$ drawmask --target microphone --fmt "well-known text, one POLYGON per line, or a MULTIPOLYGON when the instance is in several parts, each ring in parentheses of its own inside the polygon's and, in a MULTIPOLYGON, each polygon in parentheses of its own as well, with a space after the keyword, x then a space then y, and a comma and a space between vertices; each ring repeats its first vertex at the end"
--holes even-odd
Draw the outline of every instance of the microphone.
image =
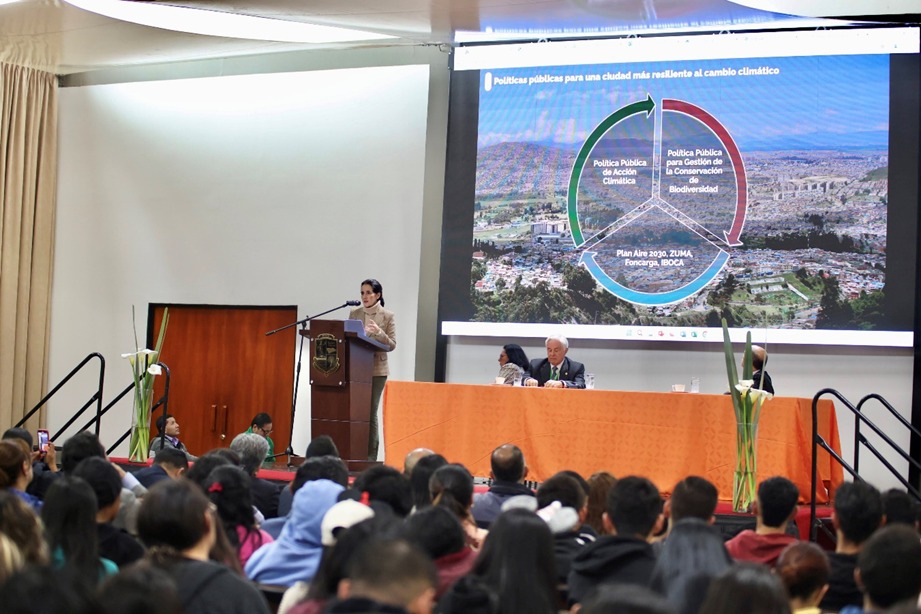
POLYGON ((346 301, 346 305, 349 306, 359 306, 362 302, 358 300, 348 300, 350 301, 346 301))

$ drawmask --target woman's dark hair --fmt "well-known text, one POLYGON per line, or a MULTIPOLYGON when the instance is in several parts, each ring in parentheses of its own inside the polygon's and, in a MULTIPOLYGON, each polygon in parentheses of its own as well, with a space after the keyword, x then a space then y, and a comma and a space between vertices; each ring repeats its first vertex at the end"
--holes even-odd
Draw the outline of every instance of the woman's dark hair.
POLYGON ((587 505, 588 509, 585 523, 593 528, 599 536, 605 534, 602 517, 606 511, 608 494, 611 489, 617 480, 615 476, 605 471, 601 471, 590 476, 587 482, 589 486, 588 501, 587 505))
POLYGON ((518 344, 507 344, 502 347, 508 357, 508 361, 520 367, 526 371, 529 369, 529 361, 523 349, 518 344))
POLYGON ((466 533, 455 514, 446 508, 438 506, 430 506, 415 513, 407 518, 404 523, 404 536, 407 540, 417 545, 434 560, 447 555, 459 552, 466 546, 466 533))
POLYGON ((46 565, 49 561, 48 549, 42 533, 42 528, 37 515, 18 495, 7 491, 0 491, 0 532, 8 537, 16 544, 27 563, 33 565, 46 565))
POLYGON ((700 610, 700 614, 734 614, 741 612, 756 614, 790 614, 791 607, 780 579, 776 577, 766 565, 742 562, 730 567, 723 575, 712 581, 700 610))
POLYGON ((433 505, 446 507, 462 520, 469 518, 473 494, 473 477, 463 465, 457 464, 447 464, 435 470, 429 482, 429 489, 433 505))
POLYGON ((149 549, 161 548, 179 552, 192 548, 209 532, 209 525, 204 516, 209 512, 209 501, 202 491, 192 482, 180 479, 160 481, 151 488, 144 497, 137 516, 138 535, 149 549))
POLYGON ((733 564, 727 552, 720 536, 707 522, 696 518, 687 518, 675 524, 661 551, 652 574, 650 585, 653 590, 665 596, 679 614, 697 614, 706 594, 711 580, 721 575, 733 564))
POLYGON ((60 551, 63 556, 65 568, 72 570, 75 575, 89 586, 96 586, 105 571, 99 557, 96 517, 98 509, 96 495, 88 483, 79 477, 63 476, 54 481, 46 494, 41 514, 48 538, 48 542, 52 552, 60 551))
POLYGON ((305 458, 309 458, 327 456, 333 456, 339 458, 340 454, 332 438, 328 435, 319 435, 311 440, 307 447, 305 454, 305 458))
POLYGON ((617 614, 674 614, 675 610, 664 598, 644 586, 613 583, 615 584, 601 584, 591 590, 581 604, 580 614, 605 614, 609 612, 617 612, 617 614))
POLYGON ((251 478, 240 468, 228 465, 215 468, 211 473, 206 482, 206 491, 211 501, 217 507, 217 513, 228 541, 238 553, 240 546, 240 539, 237 528, 241 525, 248 534, 255 534, 261 543, 262 535, 257 529, 251 491, 251 478))
POLYGON ((223 466, 239 466, 234 464, 222 454, 217 453, 217 451, 212 450, 200 457, 195 462, 187 471, 182 474, 182 479, 185 479, 195 484, 200 488, 202 492, 206 492, 207 485, 206 483, 214 469, 223 466))
POLYGON ((9 440, 0 440, 0 489, 12 488, 23 472, 24 463, 28 463, 30 459, 23 447, 15 441, 9 440))
POLYGON ((499 594, 501 612, 555 613, 557 609, 556 576, 552 534, 545 521, 532 512, 521 509, 515 509, 502 513, 492 524, 482 549, 470 574, 481 578, 499 594))
POLYGON ((417 511, 421 510, 426 507, 430 506, 432 502, 429 484, 432 474, 439 468, 448 464, 446 459, 442 455, 437 454, 430 454, 419 459, 411 472, 410 479, 413 495, 413 503, 417 511))
POLYGON ((3 614, 99 614, 100 608, 95 596, 95 587, 88 585, 70 569, 53 569, 42 566, 28 566, 8 579, 0 587, 0 601, 3 605, 3 614))
POLYGON ((775 572, 784 585, 790 598, 804 600, 811 596, 828 583, 831 571, 829 559, 826 553, 815 543, 802 541, 793 543, 784 549, 778 558, 775 567, 775 572))
POLYGON ((379 302, 382 307, 385 305, 383 294, 382 286, 378 280, 374 279, 366 279, 360 283, 361 286, 368 285, 371 287, 373 292, 380 295, 379 302))
POLYGON ((102 612, 106 614, 120 614, 128 612, 132 614, 160 614, 164 612, 181 612, 183 607, 174 578, 167 572, 152 565, 146 561, 141 561, 121 570, 118 574, 107 579, 101 586, 97 595, 102 612))

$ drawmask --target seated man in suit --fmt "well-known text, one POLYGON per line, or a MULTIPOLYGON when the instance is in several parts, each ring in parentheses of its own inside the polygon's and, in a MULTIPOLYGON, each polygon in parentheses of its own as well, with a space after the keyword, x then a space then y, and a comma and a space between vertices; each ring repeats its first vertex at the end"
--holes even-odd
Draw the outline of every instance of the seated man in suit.
POLYGON ((568 350, 568 341, 564 336, 554 335, 547 338, 545 344, 548 358, 542 359, 535 359, 530 362, 529 377, 525 380, 524 385, 533 387, 537 386, 563 388, 585 388, 584 375, 585 369, 583 364, 566 358, 568 350))
POLYGON ((754 381, 753 388, 757 389, 761 389, 773 395, 775 393, 771 378, 768 373, 764 371, 764 367, 767 361, 767 353, 765 349, 756 345, 752 345, 752 359, 753 373, 752 378, 754 381))
POLYGON ((189 462, 185 453, 178 449, 170 447, 165 447, 157 453, 152 465, 139 470, 134 473, 135 478, 146 488, 152 487, 155 483, 167 479, 178 479, 189 467, 189 462))

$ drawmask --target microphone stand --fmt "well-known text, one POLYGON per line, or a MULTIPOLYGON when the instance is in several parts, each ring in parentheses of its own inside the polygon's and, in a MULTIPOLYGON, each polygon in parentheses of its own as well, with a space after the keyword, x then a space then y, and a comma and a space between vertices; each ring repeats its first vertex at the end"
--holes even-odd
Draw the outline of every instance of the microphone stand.
MULTIPOLYGON (((293 444, 293 433, 297 398, 301 369, 303 349, 305 335, 300 335, 300 340, 296 368, 294 391, 291 407, 291 415, 289 435, 289 444, 284 453, 289 456, 294 455, 293 444)), ((300 325, 302 331, 306 330, 307 322, 337 310, 356 303, 361 304, 357 301, 346 301, 344 304, 334 307, 316 315, 310 316, 265 333, 266 336, 270 336, 292 327, 300 325)), ((282 454, 278 454, 274 456, 279 456, 282 454)))

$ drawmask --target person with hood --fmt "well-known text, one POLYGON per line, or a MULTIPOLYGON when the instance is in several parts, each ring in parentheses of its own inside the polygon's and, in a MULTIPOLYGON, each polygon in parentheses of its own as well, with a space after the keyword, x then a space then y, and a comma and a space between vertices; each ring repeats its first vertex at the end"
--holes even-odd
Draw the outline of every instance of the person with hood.
POLYGON ((593 543, 586 546, 573 558, 569 578, 569 602, 580 603, 597 585, 611 583, 649 585, 656 560, 653 548, 646 540, 661 528, 664 519, 662 513, 663 504, 658 488, 648 479, 629 475, 617 481, 608 494, 607 510, 603 516, 603 522, 607 535, 600 537, 593 543))
POLYGON ((291 513, 277 540, 260 548, 251 555, 245 567, 245 574, 252 580, 260 583, 290 587, 298 581, 310 582, 317 571, 323 550, 322 537, 322 523, 325 513, 336 504, 338 496, 345 489, 341 485, 325 479, 306 482, 295 494, 291 513))

